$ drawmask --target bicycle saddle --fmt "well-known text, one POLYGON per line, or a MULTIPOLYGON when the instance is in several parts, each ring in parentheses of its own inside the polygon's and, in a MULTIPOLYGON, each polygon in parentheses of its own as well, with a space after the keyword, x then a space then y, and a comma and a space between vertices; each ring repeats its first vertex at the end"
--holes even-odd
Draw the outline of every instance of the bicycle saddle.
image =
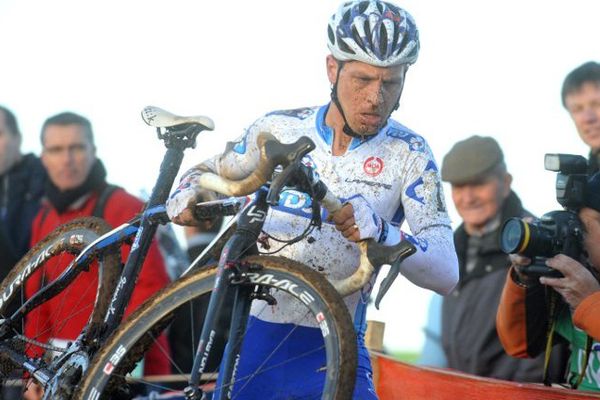
POLYGON ((201 116, 191 116, 187 117, 175 115, 161 108, 153 106, 146 106, 141 113, 144 122, 150 126, 158 128, 166 128, 186 124, 194 124, 201 125, 206 130, 214 130, 214 122, 209 117, 201 116))

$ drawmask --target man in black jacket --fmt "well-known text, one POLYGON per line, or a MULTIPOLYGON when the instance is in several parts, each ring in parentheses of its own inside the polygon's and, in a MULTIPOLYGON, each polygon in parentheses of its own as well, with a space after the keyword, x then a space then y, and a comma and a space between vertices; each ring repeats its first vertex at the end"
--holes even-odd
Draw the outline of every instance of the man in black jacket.
MULTIPOLYGON (((502 152, 497 142, 491 137, 473 136, 456 144, 444 158, 441 172, 443 180, 451 184, 453 202, 463 222, 454 233, 454 240, 459 262, 459 283, 453 292, 444 298, 442 309, 442 345, 450 368, 481 376, 524 382, 542 382, 543 362, 542 357, 526 360, 512 358, 505 353, 496 333, 495 316, 510 263, 508 256, 500 250, 499 235, 503 222, 510 217, 523 217, 531 215, 523 207, 519 198, 511 189, 512 177, 507 171, 502 152)), ((552 371, 554 381, 559 380, 560 371, 552 371)), ((553 361, 552 365, 560 368, 565 364, 553 361)))
MULTIPOLYGON (((29 248, 32 222, 39 209, 46 179, 46 173, 39 159, 32 154, 22 155, 20 148, 22 138, 15 115, 7 107, 0 106, 0 280, 2 280, 29 248)), ((0 388, 0 399, 20 398, 21 388, 8 386, 0 388)), ((9 308, 9 312, 17 306, 13 303, 9 308)))
POLYGON ((0 106, 0 280, 4 278, 17 261, 25 254, 29 247, 31 228, 31 224, 38 210, 43 193, 46 176, 45 170, 37 157, 32 154, 22 155, 20 150, 21 136, 17 121, 13 113, 7 108, 0 106))

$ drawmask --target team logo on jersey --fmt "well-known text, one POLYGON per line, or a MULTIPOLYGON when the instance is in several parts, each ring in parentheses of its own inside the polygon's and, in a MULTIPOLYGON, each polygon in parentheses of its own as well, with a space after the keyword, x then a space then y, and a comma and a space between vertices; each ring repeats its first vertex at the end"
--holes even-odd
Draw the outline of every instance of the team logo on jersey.
POLYGON ((425 142, 423 138, 408 130, 405 130, 392 127, 393 128, 388 129, 386 135, 401 140, 408 144, 411 151, 424 152, 426 148, 425 146, 425 142))
POLYGON ((371 156, 364 161, 363 168, 364 172, 368 175, 373 177, 378 175, 382 172, 384 165, 383 161, 380 157, 371 156))
POLYGON ((290 117, 294 117, 302 120, 306 119, 314 113, 314 110, 311 108, 298 108, 300 109, 274 111, 267 114, 267 116, 276 115, 281 115, 290 117))

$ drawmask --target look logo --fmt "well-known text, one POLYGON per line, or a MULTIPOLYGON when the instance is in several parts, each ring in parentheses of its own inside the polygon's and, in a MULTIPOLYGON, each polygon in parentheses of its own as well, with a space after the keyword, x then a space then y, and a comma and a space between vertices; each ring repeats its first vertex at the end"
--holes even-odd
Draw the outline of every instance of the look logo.
POLYGON ((370 176, 375 176, 379 175, 382 171, 384 166, 384 163, 382 159, 378 157, 372 156, 365 160, 363 167, 365 173, 370 176))

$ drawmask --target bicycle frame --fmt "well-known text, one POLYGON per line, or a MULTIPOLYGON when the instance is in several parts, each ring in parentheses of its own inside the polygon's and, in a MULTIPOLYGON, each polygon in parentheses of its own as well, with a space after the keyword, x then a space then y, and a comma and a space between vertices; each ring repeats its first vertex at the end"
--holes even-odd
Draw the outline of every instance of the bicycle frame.
MULTIPOLYGON (((222 249, 217 268, 217 279, 214 289, 211 293, 207 311, 196 353, 188 386, 185 390, 187 398, 192 399, 198 398, 201 394, 199 387, 200 379, 211 352, 212 339, 217 335, 218 320, 221 315, 225 299, 229 297, 233 298, 233 307, 229 328, 230 333, 224 353, 220 374, 222 382, 231 382, 234 378, 235 364, 234 360, 238 359, 241 351, 242 340, 246 327, 252 300, 265 294, 255 293, 252 286, 242 283, 250 283, 247 274, 249 266, 238 262, 244 255, 258 254, 256 243, 264 225, 269 206, 266 200, 267 190, 263 188, 256 193, 256 198, 237 216, 237 229, 222 249)), ((227 394, 222 390, 221 399, 227 394)))

